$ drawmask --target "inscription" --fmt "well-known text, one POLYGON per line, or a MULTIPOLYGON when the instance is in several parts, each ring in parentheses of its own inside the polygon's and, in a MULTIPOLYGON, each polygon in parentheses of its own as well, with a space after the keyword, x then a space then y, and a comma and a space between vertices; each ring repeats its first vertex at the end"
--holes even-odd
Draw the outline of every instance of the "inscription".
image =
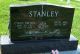
POLYGON ((29 17, 57 17, 59 13, 58 11, 30 11, 29 13, 29 17))

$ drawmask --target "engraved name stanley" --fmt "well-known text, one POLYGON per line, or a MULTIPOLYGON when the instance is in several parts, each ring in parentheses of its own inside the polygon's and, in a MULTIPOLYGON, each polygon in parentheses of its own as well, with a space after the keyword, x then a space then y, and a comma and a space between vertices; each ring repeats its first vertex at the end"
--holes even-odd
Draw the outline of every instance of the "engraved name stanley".
POLYGON ((29 16, 30 17, 57 17, 59 13, 58 11, 30 11, 28 12, 29 16))

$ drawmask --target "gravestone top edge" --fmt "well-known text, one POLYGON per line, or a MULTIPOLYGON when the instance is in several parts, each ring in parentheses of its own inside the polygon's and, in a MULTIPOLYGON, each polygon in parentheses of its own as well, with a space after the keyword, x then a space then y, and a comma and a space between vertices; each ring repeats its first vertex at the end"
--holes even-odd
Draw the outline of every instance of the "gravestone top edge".
POLYGON ((21 7, 25 6, 23 7, 28 6, 40 5, 51 5, 59 7, 69 8, 73 8, 75 7, 69 6, 65 5, 67 6, 63 5, 54 4, 50 3, 40 2, 41 3, 37 3, 27 4, 11 4, 10 7, 21 7))

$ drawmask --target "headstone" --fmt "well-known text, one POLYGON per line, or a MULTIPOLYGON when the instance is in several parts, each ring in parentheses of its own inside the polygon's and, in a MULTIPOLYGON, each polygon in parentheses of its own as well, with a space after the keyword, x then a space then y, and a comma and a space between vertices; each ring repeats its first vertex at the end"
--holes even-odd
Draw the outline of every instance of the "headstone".
MULTIPOLYGON (((41 4, 37 3, 39 4, 25 5, 14 5, 16 6, 12 5, 10 8, 10 21, 9 26, 11 41, 14 43, 7 43, 9 44, 5 43, 4 39, 5 39, 6 41, 7 42, 7 41, 6 38, 5 38, 1 40, 3 40, 3 44, 0 45, 2 45, 1 49, 2 47, 2 54, 24 54, 39 53, 51 52, 51 50, 56 50, 56 49, 60 51, 66 51, 73 50, 77 50, 78 40, 73 36, 72 35, 70 36, 72 24, 74 12, 74 8, 70 7, 68 7, 56 5, 45 3, 39 3, 41 4)), ((11 42, 9 40, 8 40, 8 42, 11 42)))
POLYGON ((68 7, 59 6, 50 4, 36 4, 32 5, 27 5, 11 6, 10 9, 10 17, 11 15, 10 20, 10 25, 11 23, 10 28, 10 32, 11 40, 14 41, 30 40, 35 40, 50 39, 69 39, 71 31, 72 23, 74 12, 74 8, 68 7))

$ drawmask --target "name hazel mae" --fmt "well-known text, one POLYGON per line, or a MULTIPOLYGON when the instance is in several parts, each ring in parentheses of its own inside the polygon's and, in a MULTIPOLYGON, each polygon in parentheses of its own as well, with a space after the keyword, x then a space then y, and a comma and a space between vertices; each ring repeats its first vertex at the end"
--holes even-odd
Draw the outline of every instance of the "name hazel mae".
POLYGON ((30 11, 28 12, 29 16, 30 17, 57 17, 59 13, 58 11, 30 11))

